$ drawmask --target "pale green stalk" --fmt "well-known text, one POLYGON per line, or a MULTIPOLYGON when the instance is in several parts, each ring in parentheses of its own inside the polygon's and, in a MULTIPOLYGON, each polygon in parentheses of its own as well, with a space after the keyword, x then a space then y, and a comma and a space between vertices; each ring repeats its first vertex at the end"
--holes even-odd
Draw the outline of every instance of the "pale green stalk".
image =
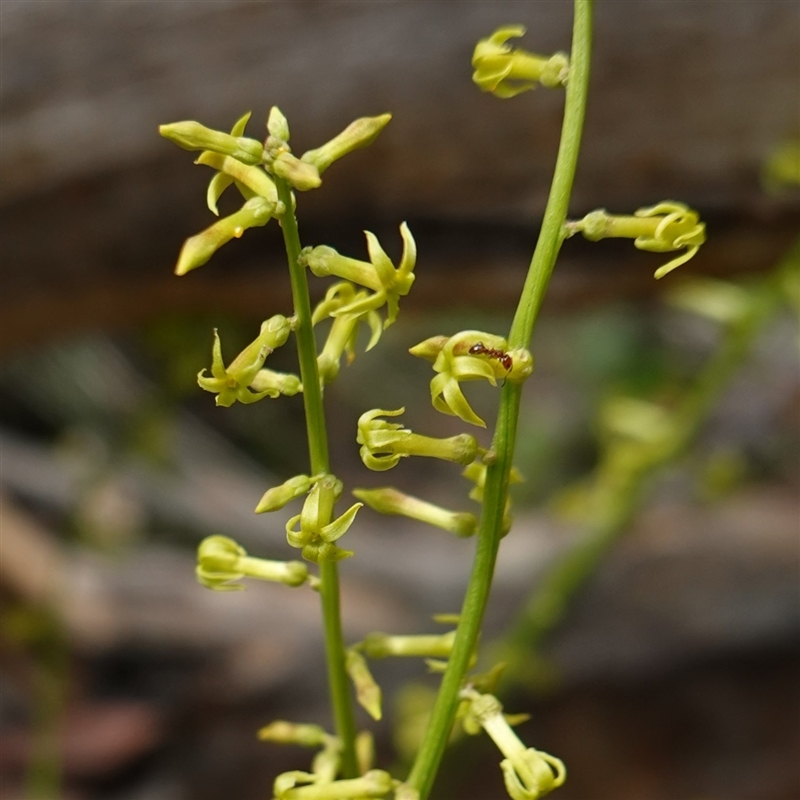
MULTIPOLYGON (((420 800, 427 800, 449 737, 459 702, 459 696, 480 631, 492 580, 501 534, 520 405, 521 385, 508 381, 503 388, 491 451, 494 460, 488 465, 484 494, 484 503, 472 571, 462 608, 455 641, 424 738, 408 779, 408 784, 419 792, 420 800)), ((570 75, 566 92, 565 111, 557 163, 540 233, 508 339, 509 349, 527 347, 561 245, 579 149, 587 97, 591 46, 592 0, 575 0, 575 8, 570 75)))
MULTIPOLYGON (((286 213, 280 218, 288 260, 296 323, 295 329, 308 437, 311 475, 326 474, 330 472, 326 427, 318 367, 306 270, 298 264, 301 246, 290 187, 284 179, 274 176, 279 198, 285 205, 286 213)), ((320 593, 322 605, 330 695, 337 734, 342 742, 342 770, 345 778, 356 777, 358 772, 355 750, 356 727, 348 677, 345 668, 345 649, 341 619, 337 562, 320 560, 320 593)))

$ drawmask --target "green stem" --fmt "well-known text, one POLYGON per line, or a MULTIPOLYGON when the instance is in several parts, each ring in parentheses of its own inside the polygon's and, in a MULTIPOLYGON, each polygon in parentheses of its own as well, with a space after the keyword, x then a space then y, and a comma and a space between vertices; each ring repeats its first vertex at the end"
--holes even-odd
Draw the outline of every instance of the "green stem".
MULTIPOLYGON (((500 540, 521 398, 521 386, 508 381, 503 388, 491 452, 494 456, 487 468, 483 509, 472 571, 463 604, 454 645, 422 744, 408 779, 408 784, 419 792, 420 800, 426 800, 430 792, 450 734, 470 660, 477 643, 490 590, 500 540)), ((570 76, 566 94, 564 122, 553 181, 540 233, 508 339, 510 349, 527 346, 561 244, 579 149, 587 95, 591 46, 591 22, 592 0, 575 0, 575 12, 570 76)))
POLYGON ((564 227, 577 164, 587 100, 592 31, 592 0, 575 0, 575 8, 570 73, 566 93, 565 109, 558 155, 551 187, 539 236, 508 338, 509 348, 527 347, 564 237, 564 227))
MULTIPOLYGON (((330 469, 326 428, 306 271, 298 262, 301 246, 297 222, 293 211, 293 201, 289 184, 278 176, 274 176, 279 198, 285 204, 286 210, 281 222, 287 255, 296 321, 295 329, 307 427, 311 475, 328 474, 330 469)), ((356 777, 358 773, 355 745, 356 727, 348 679, 345 667, 345 647, 341 621, 338 570, 336 562, 323 560, 320 564, 320 593, 322 605, 330 693, 336 731, 342 742, 342 771, 345 778, 356 777)))

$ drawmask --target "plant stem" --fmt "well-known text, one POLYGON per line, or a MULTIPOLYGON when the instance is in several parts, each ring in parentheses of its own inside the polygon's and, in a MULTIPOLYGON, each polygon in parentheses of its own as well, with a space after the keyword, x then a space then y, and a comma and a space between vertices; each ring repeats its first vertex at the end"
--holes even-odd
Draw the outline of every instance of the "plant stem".
MULTIPOLYGON (((326 428, 307 279, 305 269, 298 264, 301 246, 290 187, 281 177, 274 176, 279 198, 285 204, 286 210, 281 221, 288 262, 296 323, 295 329, 306 419, 311 475, 328 474, 330 469, 326 428)), ((357 777, 358 773, 355 745, 356 728, 349 683, 345 667, 345 648, 341 621, 338 570, 336 562, 322 560, 320 564, 320 595, 322 604, 329 686, 336 731, 342 742, 342 772, 345 778, 357 777)))
MULTIPOLYGON (((521 386, 508 381, 503 388, 492 445, 493 461, 488 464, 484 493, 484 502, 472 571, 463 604, 455 641, 423 741, 408 779, 408 784, 419 792, 420 800, 427 800, 449 737, 471 656, 476 646, 491 585, 501 534, 520 405, 521 386)), ((575 8, 570 75, 567 87, 561 139, 552 185, 540 233, 508 339, 510 349, 527 346, 560 248, 577 161, 587 98, 591 46, 592 0, 575 0, 575 8)))

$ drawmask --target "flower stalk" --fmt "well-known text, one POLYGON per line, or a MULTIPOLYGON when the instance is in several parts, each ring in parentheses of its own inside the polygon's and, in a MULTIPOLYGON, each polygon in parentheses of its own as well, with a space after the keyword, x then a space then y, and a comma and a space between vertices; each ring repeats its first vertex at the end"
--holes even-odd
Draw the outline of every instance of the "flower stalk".
MULTIPOLYGON (((502 389, 500 404, 491 451, 495 454, 492 463, 488 464, 484 490, 484 501, 472 571, 463 604, 455 641, 423 741, 406 783, 424 800, 429 796, 460 701, 459 696, 478 638, 488 597, 502 531, 520 405, 521 383, 506 382, 502 389)), ((571 62, 560 145, 552 184, 540 233, 507 341, 510 348, 527 348, 562 241, 580 145, 587 98, 592 35, 592 0, 575 0, 571 62)))

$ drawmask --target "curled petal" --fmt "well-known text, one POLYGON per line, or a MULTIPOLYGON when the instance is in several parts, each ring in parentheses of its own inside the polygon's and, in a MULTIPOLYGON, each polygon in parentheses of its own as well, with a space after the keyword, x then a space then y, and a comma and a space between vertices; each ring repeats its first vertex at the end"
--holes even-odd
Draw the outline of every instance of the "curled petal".
POLYGON ((211 179, 208 186, 206 199, 208 208, 215 216, 219 216, 217 202, 226 189, 234 183, 234 179, 228 175, 218 171, 211 179))
POLYGON ((320 529, 320 537, 326 542, 332 543, 340 538, 344 535, 352 524, 358 511, 363 505, 363 503, 356 503, 338 518, 320 529))

